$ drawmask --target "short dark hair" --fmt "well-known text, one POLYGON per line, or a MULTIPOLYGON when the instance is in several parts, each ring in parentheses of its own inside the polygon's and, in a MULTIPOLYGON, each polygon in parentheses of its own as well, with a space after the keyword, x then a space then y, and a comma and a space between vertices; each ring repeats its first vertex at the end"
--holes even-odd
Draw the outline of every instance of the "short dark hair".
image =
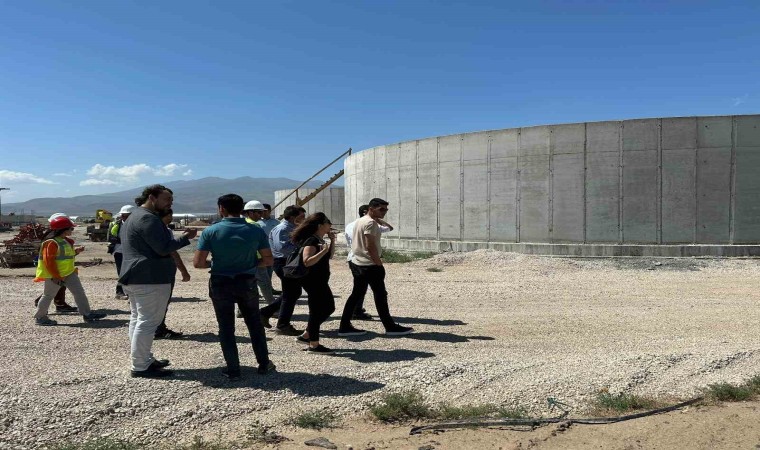
POLYGON ((244 204, 243 198, 236 194, 226 194, 218 198, 217 205, 220 206, 226 210, 228 214, 235 216, 239 216, 243 210, 244 204))
POLYGON ((283 213, 283 217, 287 220, 297 217, 300 213, 299 207, 295 205, 291 205, 286 207, 283 213))
POLYGON ((381 206, 386 206, 390 203, 380 198, 374 198, 370 200, 368 207, 371 208, 375 208, 381 206))
POLYGON ((266 203, 263 203, 263 206, 265 210, 270 211, 271 211, 271 205, 266 203))
POLYGON ((145 203, 150 195, 157 197, 161 192, 166 191, 173 195, 173 191, 165 186, 159 184, 155 184, 147 187, 142 191, 141 195, 135 198, 135 202, 136 206, 140 206, 145 203))
POLYGON ((369 207, 369 205, 365 204, 363 205, 361 205, 358 210, 358 214, 360 218, 367 214, 369 207))

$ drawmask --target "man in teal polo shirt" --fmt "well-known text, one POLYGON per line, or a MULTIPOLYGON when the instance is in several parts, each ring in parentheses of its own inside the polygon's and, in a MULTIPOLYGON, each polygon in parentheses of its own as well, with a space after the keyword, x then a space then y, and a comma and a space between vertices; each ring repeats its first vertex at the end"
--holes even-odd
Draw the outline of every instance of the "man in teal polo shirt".
POLYGON ((193 263, 195 268, 210 268, 209 292, 214 308, 219 327, 219 339, 227 367, 221 372, 231 380, 240 379, 240 366, 235 334, 235 303, 239 307, 249 332, 254 352, 259 365, 258 373, 263 374, 274 368, 274 364, 269 360, 264 328, 261 322, 258 303, 258 292, 255 274, 258 263, 257 251, 265 265, 272 265, 272 255, 267 237, 260 227, 246 223, 245 219, 239 217, 243 209, 243 199, 235 194, 228 194, 218 198, 218 210, 222 220, 204 230, 199 240, 193 263), (209 252, 213 258, 212 262, 208 261, 209 252))

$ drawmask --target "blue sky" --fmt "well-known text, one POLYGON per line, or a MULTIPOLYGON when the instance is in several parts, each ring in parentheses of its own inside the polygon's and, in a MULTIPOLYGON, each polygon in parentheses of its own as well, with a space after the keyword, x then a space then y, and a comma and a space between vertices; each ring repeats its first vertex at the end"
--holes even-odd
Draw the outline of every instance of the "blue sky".
POLYGON ((744 114, 760 112, 760 2, 643 1, 639 2, 579 1, 494 2, 362 1, 76 1, 72 2, 16 0, 0 2, 0 186, 12 188, 2 193, 4 203, 39 197, 111 192, 158 181, 237 176, 305 178, 349 147, 359 150, 404 140, 462 132, 543 124, 665 116, 744 114))

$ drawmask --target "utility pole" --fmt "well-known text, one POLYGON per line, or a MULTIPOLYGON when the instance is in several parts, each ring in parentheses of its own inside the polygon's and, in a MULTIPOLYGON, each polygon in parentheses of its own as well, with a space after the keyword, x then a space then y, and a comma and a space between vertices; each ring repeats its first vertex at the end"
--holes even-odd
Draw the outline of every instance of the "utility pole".
MULTIPOLYGON (((0 222, 2 222, 2 210, 1 195, 0 197, 0 222)), ((2 190, 10 190, 10 188, 6 188, 0 187, 0 195, 2 190)))

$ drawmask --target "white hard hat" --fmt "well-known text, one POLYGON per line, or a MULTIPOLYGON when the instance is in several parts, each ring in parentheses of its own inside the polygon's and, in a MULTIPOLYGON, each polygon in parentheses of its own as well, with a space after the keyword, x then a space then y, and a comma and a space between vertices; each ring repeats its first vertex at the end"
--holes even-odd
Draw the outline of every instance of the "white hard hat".
POLYGON ((123 206, 122 206, 119 212, 120 216, 122 214, 131 214, 134 208, 134 206, 132 205, 125 205, 123 206))
POLYGON ((248 202, 244 206, 243 210, 245 211, 252 210, 265 210, 265 209, 262 203, 256 200, 252 200, 248 202))
POLYGON ((63 213, 53 213, 48 220, 50 222, 51 222, 55 219, 60 217, 64 217, 69 218, 69 217, 67 214, 63 213))

